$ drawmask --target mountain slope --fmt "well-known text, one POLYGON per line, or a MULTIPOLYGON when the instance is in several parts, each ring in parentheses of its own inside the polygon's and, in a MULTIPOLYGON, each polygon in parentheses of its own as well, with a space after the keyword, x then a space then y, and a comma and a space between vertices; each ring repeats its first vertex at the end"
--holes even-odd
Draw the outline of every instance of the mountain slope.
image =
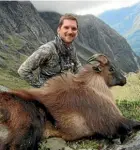
POLYGON ((40 45, 54 38, 54 33, 52 29, 49 26, 39 15, 37 11, 30 2, 6 1, 0 1, 0 22, 1 20, 0 27, 0 67, 4 68, 9 70, 16 71, 21 63, 22 62, 27 58, 27 55, 29 55, 40 45))
MULTIPOLYGON (((37 11, 34 7, 30 2, 16 1, 0 1, 0 22, 1 20, 0 27, 0 67, 2 71, 8 72, 13 75, 18 77, 17 70, 22 62, 34 51, 41 45, 53 39, 56 33, 56 30, 60 15, 60 14, 52 12, 44 12, 43 15, 37 11)), ((111 59, 116 61, 121 68, 126 72, 137 71, 139 66, 139 62, 137 62, 137 58, 124 38, 120 36, 117 32, 113 30, 107 25, 103 22, 97 18, 91 15, 85 16, 78 16, 79 26, 79 35, 75 42, 77 49, 78 55, 82 63, 85 63, 88 57, 89 57, 94 53, 101 52, 111 57, 111 59)))
POLYGON ((108 11, 100 15, 99 18, 101 19, 108 24, 119 33, 126 38, 128 42, 134 51, 140 56, 140 33, 139 35, 140 29, 140 3, 137 3, 137 4, 131 7, 129 7, 121 9, 110 11, 108 11))

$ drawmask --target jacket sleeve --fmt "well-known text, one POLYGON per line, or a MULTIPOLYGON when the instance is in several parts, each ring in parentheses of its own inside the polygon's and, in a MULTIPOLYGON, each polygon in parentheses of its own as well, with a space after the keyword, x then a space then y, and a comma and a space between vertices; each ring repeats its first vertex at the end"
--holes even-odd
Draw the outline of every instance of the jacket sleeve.
POLYGON ((46 45, 43 45, 36 51, 30 56, 29 56, 25 62, 23 62, 23 65, 22 63, 18 70, 18 75, 19 73, 20 77, 27 81, 30 85, 39 84, 39 82, 37 84, 37 81, 35 81, 35 78, 33 72, 35 70, 42 64, 45 62, 43 61, 46 61, 50 59, 51 57, 51 46, 48 44, 44 44, 46 45))

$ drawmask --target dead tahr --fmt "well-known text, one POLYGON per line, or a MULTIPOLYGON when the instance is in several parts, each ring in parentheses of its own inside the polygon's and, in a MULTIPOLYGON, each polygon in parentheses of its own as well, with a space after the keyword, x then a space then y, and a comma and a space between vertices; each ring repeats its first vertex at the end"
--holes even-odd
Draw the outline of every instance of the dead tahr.
POLYGON ((0 136, 0 140, 10 145, 11 139, 18 138, 12 144, 18 145, 21 141, 23 144, 26 136, 32 141, 37 142, 38 140, 34 141, 32 135, 36 135, 36 131, 39 135, 39 139, 43 131, 45 136, 49 137, 51 136, 60 137, 68 141, 77 140, 86 137, 97 135, 101 135, 104 137, 114 138, 119 137, 121 138, 128 134, 135 128, 140 128, 140 122, 136 121, 130 120, 124 117, 116 105, 111 92, 109 88, 118 85, 123 86, 126 82, 126 78, 122 74, 120 70, 114 66, 112 62, 104 55, 100 54, 96 54, 96 55, 88 60, 88 64, 81 69, 78 74, 74 75, 69 72, 52 78, 48 80, 46 84, 42 87, 38 89, 22 90, 13 91, 5 93, 1 93, 0 97, 0 105, 2 117, 3 118, 0 124, 0 130, 3 126, 7 132, 6 136, 0 136), (44 125, 44 116, 49 118, 44 125), (30 108, 27 111, 26 107, 32 107, 30 113, 30 108), (46 111, 43 109, 46 109, 48 113, 43 113, 46 111), (8 106, 7 99, 10 101, 8 106), (30 127, 34 126, 34 130, 30 127), (45 128, 42 132, 43 126, 45 128), (36 128, 36 122, 38 126, 36 128), (40 104, 42 106, 37 106, 40 104))
POLYGON ((38 148, 38 143, 40 142, 44 129, 44 125, 47 119, 53 122, 54 121, 52 117, 49 113, 47 109, 42 104, 37 101, 31 102, 25 101, 22 97, 12 93, 5 92, 1 92, 0 95, 0 150, 37 150, 38 148))

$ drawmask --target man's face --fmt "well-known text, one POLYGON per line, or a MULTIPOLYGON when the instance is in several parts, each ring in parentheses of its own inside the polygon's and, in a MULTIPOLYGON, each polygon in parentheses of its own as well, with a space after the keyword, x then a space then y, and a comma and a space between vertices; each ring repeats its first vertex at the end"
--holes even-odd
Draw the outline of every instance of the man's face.
POLYGON ((58 27, 57 31, 62 40, 67 44, 69 44, 76 38, 78 31, 77 24, 75 20, 73 20, 65 19, 63 22, 62 26, 60 27, 58 27))

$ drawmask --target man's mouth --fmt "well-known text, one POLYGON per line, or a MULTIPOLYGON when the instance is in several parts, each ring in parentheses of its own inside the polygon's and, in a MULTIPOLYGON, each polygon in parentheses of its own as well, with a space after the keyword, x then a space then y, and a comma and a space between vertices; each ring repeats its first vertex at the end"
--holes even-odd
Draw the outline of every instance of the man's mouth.
POLYGON ((74 37, 72 35, 68 35, 65 37, 72 38, 74 37))

